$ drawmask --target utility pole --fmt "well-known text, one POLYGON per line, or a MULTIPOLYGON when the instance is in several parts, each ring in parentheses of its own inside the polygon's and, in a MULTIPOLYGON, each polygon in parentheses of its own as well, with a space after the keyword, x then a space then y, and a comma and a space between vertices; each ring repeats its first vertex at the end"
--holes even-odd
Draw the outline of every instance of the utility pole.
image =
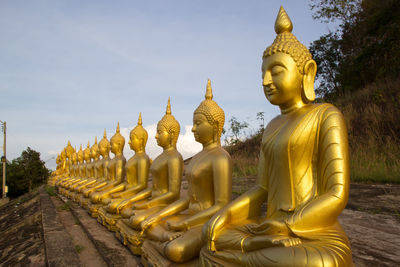
POLYGON ((4 138, 3 145, 3 156, 1 160, 2 160, 3 166, 3 172, 2 189, 2 198, 5 199, 6 197, 6 185, 5 187, 6 181, 6 122, 0 121, 2 123, 3 129, 3 134, 4 138))

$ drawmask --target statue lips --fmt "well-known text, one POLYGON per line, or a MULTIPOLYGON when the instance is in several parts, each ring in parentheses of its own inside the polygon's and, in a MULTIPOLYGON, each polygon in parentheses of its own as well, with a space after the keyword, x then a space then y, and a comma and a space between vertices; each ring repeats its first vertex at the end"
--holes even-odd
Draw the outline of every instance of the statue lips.
POLYGON ((271 87, 266 87, 268 86, 264 87, 264 91, 266 96, 270 96, 277 93, 276 88, 269 86, 271 87))

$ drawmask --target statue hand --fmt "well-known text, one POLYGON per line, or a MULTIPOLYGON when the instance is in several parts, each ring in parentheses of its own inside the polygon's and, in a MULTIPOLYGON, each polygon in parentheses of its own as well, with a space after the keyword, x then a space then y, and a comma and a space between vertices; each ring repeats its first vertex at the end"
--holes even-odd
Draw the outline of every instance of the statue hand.
POLYGON ((135 204, 132 206, 136 209, 147 209, 148 207, 149 206, 145 203, 141 204, 135 204))
POLYGON ((148 228, 154 223, 158 220, 157 219, 156 217, 150 217, 146 219, 141 223, 142 232, 140 233, 143 234, 147 229, 148 228))
POLYGON ((247 225, 247 229, 252 233, 256 235, 264 234, 265 235, 277 234, 284 235, 288 235, 290 231, 288 227, 285 222, 281 221, 273 220, 266 220, 260 224, 249 224, 247 225))
POLYGON ((186 228, 185 224, 181 223, 182 222, 171 221, 166 223, 168 224, 167 225, 168 229, 175 231, 180 231, 187 230, 184 228, 186 228))

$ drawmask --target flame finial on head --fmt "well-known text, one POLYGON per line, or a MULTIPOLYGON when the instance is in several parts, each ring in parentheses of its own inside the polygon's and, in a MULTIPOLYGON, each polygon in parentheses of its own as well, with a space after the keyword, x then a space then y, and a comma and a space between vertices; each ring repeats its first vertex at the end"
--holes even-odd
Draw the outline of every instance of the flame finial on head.
POLYGON ((104 129, 104 133, 103 138, 107 138, 106 129, 104 129))
POLYGON ((205 99, 212 100, 213 98, 211 83, 211 80, 209 79, 208 78, 206 90, 205 99))
POLYGON ((136 124, 141 125, 142 125, 142 119, 141 112, 139 114, 138 123, 136 124))
POLYGON ((88 140, 87 148, 90 148, 90 142, 88 140))
POLYGON ((171 110, 170 97, 168 99, 167 109, 166 107, 166 113, 167 115, 171 115, 171 110))
POLYGON ((116 133, 120 133, 120 131, 119 120, 117 123, 116 133))
POLYGON ((95 144, 97 144, 97 136, 95 136, 95 144))
POLYGON ((279 34, 283 33, 284 32, 292 32, 293 26, 292 22, 286 12, 282 6, 281 6, 278 14, 276 19, 274 28, 276 33, 279 34))

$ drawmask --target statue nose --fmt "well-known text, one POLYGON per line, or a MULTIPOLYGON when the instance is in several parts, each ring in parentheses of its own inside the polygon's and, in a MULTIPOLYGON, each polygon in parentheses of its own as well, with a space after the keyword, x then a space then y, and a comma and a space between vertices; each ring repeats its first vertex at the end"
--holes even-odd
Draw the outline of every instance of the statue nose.
POLYGON ((271 75, 267 72, 266 72, 263 79, 263 86, 270 86, 272 83, 271 75))

